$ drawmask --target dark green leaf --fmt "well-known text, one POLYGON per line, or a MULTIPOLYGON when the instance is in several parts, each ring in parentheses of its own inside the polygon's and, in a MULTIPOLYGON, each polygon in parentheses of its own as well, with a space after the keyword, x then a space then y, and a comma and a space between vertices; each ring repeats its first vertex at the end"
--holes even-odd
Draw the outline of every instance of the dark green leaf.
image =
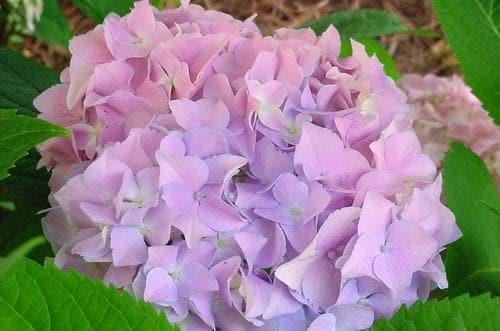
POLYGON ((472 298, 468 294, 457 297, 451 300, 447 298, 439 301, 433 300, 426 303, 418 302, 409 309, 405 308, 400 309, 392 319, 388 320, 380 319, 370 330, 377 331, 414 330, 423 331, 455 331, 464 330, 497 331, 500 324, 500 298, 492 298, 486 293, 472 298))
POLYGON ((500 4, 500 0, 433 0, 433 6, 437 14, 443 30, 452 50, 457 58, 466 81, 472 88, 475 95, 479 97, 495 122, 500 125, 500 4))
POLYGON ((49 207, 47 198, 49 194, 49 189, 47 184, 50 177, 46 168, 37 169, 36 167, 40 157, 36 151, 32 149, 29 154, 16 162, 15 167, 10 170, 10 176, 0 181, 0 188, 8 190, 13 196, 19 200, 29 201, 32 208, 38 211, 49 207))
POLYGON ((402 23, 399 18, 388 12, 371 9, 360 9, 362 10, 344 11, 336 12, 325 16, 317 20, 312 21, 302 25, 299 27, 311 27, 317 35, 322 33, 332 24, 335 26, 343 38, 372 38, 380 36, 409 31, 409 28, 402 23))
POLYGON ((488 291, 500 296, 500 217, 484 205, 486 204, 496 208, 500 207, 500 200, 490 175, 482 160, 469 149, 458 143, 454 143, 446 155, 444 165, 444 180, 445 192, 449 208, 454 212, 457 222, 463 233, 463 237, 448 248, 446 256, 446 266, 449 282, 449 296, 454 296, 467 292, 478 294, 488 291))
MULTIPOLYGON (((380 62, 383 64, 386 74, 391 77, 396 81, 399 81, 400 76, 397 70, 395 61, 382 44, 375 40, 363 38, 356 40, 363 44, 368 55, 376 55, 380 62)), ((341 52, 340 57, 343 58, 352 54, 352 49, 350 41, 346 40, 343 40, 341 46, 341 52)))
POLYGON ((36 116, 37 112, 33 105, 33 99, 50 86, 57 84, 59 81, 59 75, 54 71, 44 67, 27 59, 18 53, 4 48, 0 48, 0 108, 13 108, 17 109, 19 114, 32 116, 36 116))
POLYGON ((44 0, 44 5, 43 12, 38 23, 36 25, 35 36, 47 44, 55 43, 67 48, 69 40, 72 38, 72 33, 69 27, 67 20, 62 11, 57 0, 44 0))
POLYGON ((121 16, 127 14, 133 6, 133 0, 123 0, 115 1, 105 0, 107 1, 99 0, 73 0, 74 4, 79 7, 80 10, 88 16, 95 22, 99 24, 103 22, 105 18, 109 13, 113 12, 121 16))
POLYGON ((42 120, 21 115, 16 115, 15 110, 0 109, 0 126, 3 130, 0 130, 0 180, 8 176, 7 170, 14 166, 15 161, 26 155, 29 150, 38 144, 52 137, 69 134, 67 130, 42 120))
POLYGON ((158 314, 153 307, 143 302, 139 302, 126 292, 107 287, 100 281, 95 282, 72 271, 64 272, 50 265, 43 267, 27 259, 22 259, 8 272, 0 276, 0 319, 3 329, 8 330, 162 330, 173 330, 175 327, 170 326, 163 313, 158 314))
MULTIPOLYGON (((0 226, 2 230, 0 232, 0 256, 4 256, 14 251, 17 247, 31 238, 43 234, 41 223, 41 216, 37 214, 38 210, 32 207, 29 202, 14 199, 15 210, 7 213, 5 217, 0 218, 0 226)), ((27 256, 41 263, 46 259, 44 258, 53 256, 52 250, 49 244, 45 242, 43 245, 37 247, 28 254, 27 256)))

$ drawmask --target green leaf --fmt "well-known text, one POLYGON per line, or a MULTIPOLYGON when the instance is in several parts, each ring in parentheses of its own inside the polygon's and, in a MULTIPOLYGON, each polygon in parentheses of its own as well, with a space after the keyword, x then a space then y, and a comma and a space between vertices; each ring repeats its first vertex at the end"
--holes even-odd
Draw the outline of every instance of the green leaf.
POLYGON ((416 28, 414 29, 409 30, 412 34, 418 37, 425 38, 436 38, 441 37, 441 34, 432 30, 416 28))
POLYGON ((72 271, 64 272, 51 265, 43 267, 27 259, 22 259, 10 271, 0 276, 0 318, 3 330, 162 330, 174 330, 174 327, 169 324, 163 313, 158 314, 152 306, 143 302, 139 302, 125 291, 119 291, 111 287, 107 287, 100 281, 93 281, 72 271))
POLYGON ((151 0, 150 3, 152 5, 156 7, 161 10, 162 8, 163 10, 167 2, 167 0, 151 0))
POLYGON ((451 331, 466 330, 497 331, 500 324, 500 297, 491 298, 489 294, 487 293, 472 298, 467 294, 463 295, 450 300, 446 298, 440 301, 432 300, 426 303, 418 302, 409 309, 405 307, 399 310, 393 318, 389 320, 378 320, 370 330, 377 331, 414 330, 417 331, 451 331))
POLYGON ((73 2, 78 8, 95 22, 99 24, 103 22, 105 18, 109 13, 113 12, 121 16, 127 14, 133 6, 134 0, 121 0, 117 1, 105 0, 73 0, 73 2))
POLYGON ((0 198, 0 208, 9 211, 14 211, 15 207, 15 205, 12 201, 6 200, 2 200, 4 199, 0 198))
POLYGON ((57 0, 44 0, 43 12, 38 23, 36 25, 35 36, 46 44, 51 44, 55 43, 68 48, 68 43, 73 35, 69 27, 68 22, 61 9, 57 0))
POLYGON ((9 270, 15 265, 18 260, 25 256, 29 253, 35 248, 47 242, 43 236, 37 236, 32 238, 16 248, 16 249, 9 253, 6 257, 2 258, 0 266, 0 274, 9 270))
POLYGON ((447 38, 451 48, 459 63, 467 83, 471 86, 474 93, 482 102, 496 123, 500 125, 500 0, 433 0, 433 7, 437 14, 444 33, 447 38))
POLYGON ((446 154, 444 164, 444 182, 445 192, 449 207, 455 215, 458 224, 463 233, 463 237, 448 247, 446 254, 446 267, 449 283, 449 295, 454 296, 467 292, 477 294, 488 291, 495 295, 500 295, 500 217, 484 204, 498 208, 500 204, 500 199, 490 175, 483 161, 469 149, 458 143, 453 143, 451 148, 446 154))
POLYGON ((67 130, 42 120, 21 115, 16 115, 15 110, 0 109, 0 126, 3 130, 0 130, 0 179, 4 178, 8 176, 7 170, 14 166, 15 161, 26 155, 29 150, 38 144, 52 137, 69 134, 67 130))
POLYGON ((40 156, 35 150, 31 150, 28 155, 22 158, 15 163, 15 167, 10 170, 10 176, 0 181, 0 189, 5 189, 18 200, 29 201, 32 208, 38 211, 48 208, 49 206, 47 198, 50 192, 47 184, 50 177, 49 171, 45 168, 37 169, 37 164, 39 160, 40 156))
MULTIPOLYGON (((40 210, 32 207, 29 201, 23 201, 14 198, 13 201, 15 205, 14 211, 8 212, 5 217, 0 218, 0 226, 2 230, 0 232, 0 256, 5 256, 9 254, 13 251, 20 245, 32 238, 43 234, 41 223, 41 216, 36 213, 40 210)), ((27 256, 32 259, 38 262, 43 263, 46 257, 52 257, 53 253, 49 244, 46 242, 31 251, 27 256)), ((46 195, 44 199, 48 199, 46 195)))
POLYGON ((46 89, 51 86, 59 83, 59 75, 54 71, 40 65, 27 59, 18 53, 4 48, 0 48, 0 108, 13 108, 17 109, 19 114, 32 116, 36 116, 38 112, 33 106, 33 99, 46 89))
POLYGON ((317 35, 322 33, 332 24, 336 27, 342 37, 346 39, 351 38, 372 38, 380 36, 409 31, 409 28, 402 23, 399 18, 388 12, 371 9, 362 9, 350 11, 341 11, 330 14, 316 20, 304 24, 299 27, 311 27, 317 35))
MULTIPOLYGON (((400 80, 400 76, 397 70, 395 61, 382 44, 381 44, 376 40, 363 38, 356 40, 365 46, 365 50, 369 56, 376 55, 380 62, 383 64, 386 74, 391 77, 396 81, 400 80)), ((350 41, 346 40, 342 40, 340 58, 343 58, 352 54, 352 49, 350 41)))

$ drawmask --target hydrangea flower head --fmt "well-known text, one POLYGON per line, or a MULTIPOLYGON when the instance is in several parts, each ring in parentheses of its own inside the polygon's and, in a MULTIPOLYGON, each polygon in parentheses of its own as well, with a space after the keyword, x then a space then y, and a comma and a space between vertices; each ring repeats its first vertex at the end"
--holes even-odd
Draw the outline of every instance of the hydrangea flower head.
POLYGON ((273 36, 263 37, 251 19, 242 22, 220 12, 206 11, 185 1, 178 9, 159 11, 140 0, 126 17, 110 14, 101 26, 70 41, 71 65, 61 74, 61 83, 42 93, 35 101, 41 117, 72 130, 72 137, 54 138, 39 146, 43 165, 52 168, 50 210, 42 224, 56 254, 55 263, 62 268, 73 268, 130 292, 166 312, 168 318, 186 330, 359 330, 369 328, 376 318, 391 315, 402 305, 426 298, 431 288, 448 286, 439 252, 461 235, 449 210, 440 202, 441 180, 431 159, 425 155, 411 126, 412 116, 405 96, 385 73, 377 58, 368 56, 361 45, 353 41, 353 56, 339 58, 340 36, 333 26, 318 37, 309 29, 279 29, 273 36))

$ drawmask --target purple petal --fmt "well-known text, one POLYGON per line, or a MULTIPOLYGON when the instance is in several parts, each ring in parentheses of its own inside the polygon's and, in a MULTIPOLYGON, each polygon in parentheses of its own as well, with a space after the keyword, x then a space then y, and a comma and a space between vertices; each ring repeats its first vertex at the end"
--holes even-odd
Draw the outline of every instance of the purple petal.
POLYGON ((332 330, 336 330, 336 320, 335 315, 329 313, 325 313, 316 318, 311 324, 308 328, 307 331, 321 331, 332 330))
POLYGON ((286 315, 294 313, 302 308, 302 304, 297 301, 290 293, 289 289, 284 284, 279 281, 275 281, 269 302, 263 314, 263 319, 269 319, 278 316, 282 315, 286 315))
POLYGON ((193 263, 184 267, 180 272, 178 284, 179 292, 180 295, 186 298, 193 296, 198 293, 206 291, 215 291, 219 290, 217 281, 213 275, 204 267, 198 263, 193 263))

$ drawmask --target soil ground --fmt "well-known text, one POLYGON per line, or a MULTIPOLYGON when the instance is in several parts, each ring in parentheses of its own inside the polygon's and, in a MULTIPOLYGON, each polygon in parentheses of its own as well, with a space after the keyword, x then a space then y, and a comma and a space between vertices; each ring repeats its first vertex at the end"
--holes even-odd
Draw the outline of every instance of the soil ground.
MULTIPOLYGON (((442 34, 438 22, 432 9, 430 0, 323 0, 317 1, 309 0, 193 0, 192 2, 207 8, 224 11, 242 20, 257 12, 256 22, 265 34, 269 34, 278 27, 291 27, 320 17, 334 11, 363 8, 372 8, 390 11, 399 17, 403 22, 411 27, 433 30, 441 36, 433 38, 423 38, 407 33, 398 34, 381 38, 381 41, 395 58, 400 72, 431 73, 446 75, 459 72, 456 60, 452 56, 447 43, 442 34)), ((54 46, 48 47, 33 38, 26 38, 23 43, 17 46, 26 56, 46 65, 60 70, 69 64, 69 55, 66 50, 54 46)), ((87 31, 95 25, 86 17, 68 0, 61 0, 65 14, 69 20, 71 28, 76 35, 87 31)))

